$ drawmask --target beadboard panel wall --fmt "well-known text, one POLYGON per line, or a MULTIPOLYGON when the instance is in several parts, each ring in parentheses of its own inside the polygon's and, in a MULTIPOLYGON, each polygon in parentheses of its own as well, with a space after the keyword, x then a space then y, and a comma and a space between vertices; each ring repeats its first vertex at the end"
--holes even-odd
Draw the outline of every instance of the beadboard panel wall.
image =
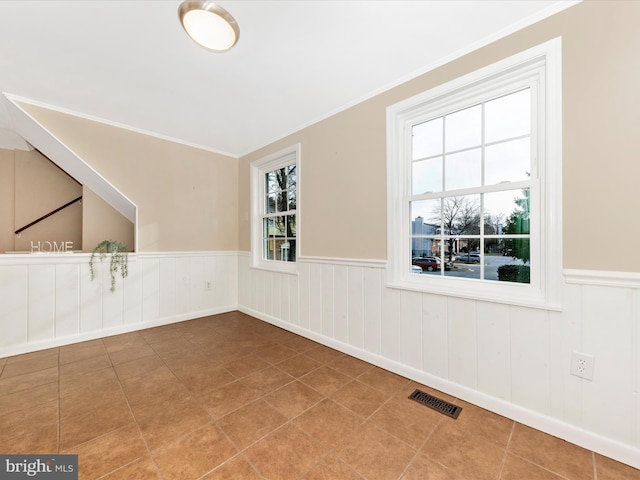
POLYGON ((501 414, 634 466, 640 469, 640 327, 640 276, 633 274, 614 274, 591 272, 566 271, 563 286, 563 311, 552 311, 386 288, 384 262, 347 262, 335 259, 301 258, 297 275, 277 273, 251 268, 249 255, 239 254, 239 309, 247 313, 501 414), (571 354, 573 350, 595 356, 595 372, 593 382, 569 374, 571 354))
POLYGON ((117 277, 115 291, 110 292, 109 263, 96 263, 96 280, 91 280, 88 266, 89 254, 53 255, 8 255, 0 260, 0 357, 111 335, 233 310, 237 309, 237 251, 180 253, 130 254, 128 278, 117 277))

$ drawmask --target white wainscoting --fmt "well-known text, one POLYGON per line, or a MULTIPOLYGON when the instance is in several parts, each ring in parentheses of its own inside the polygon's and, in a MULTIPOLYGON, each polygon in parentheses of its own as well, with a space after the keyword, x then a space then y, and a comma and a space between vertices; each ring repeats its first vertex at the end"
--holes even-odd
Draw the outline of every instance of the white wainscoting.
POLYGON ((239 258, 239 309, 247 313, 523 423, 636 467, 640 468, 640 330, 640 275, 603 272, 566 271, 563 286, 564 309, 559 312, 392 289, 385 287, 385 262, 310 258, 299 258, 297 275, 277 273, 251 268, 249 254, 240 253, 239 258), (593 382, 569 375, 572 350, 596 356, 593 382))
POLYGON ((91 282, 88 264, 89 254, 35 255, 3 255, 0 259, 0 358, 8 356, 76 342, 122 333, 233 310, 237 309, 237 252, 182 252, 178 253, 145 253, 129 254, 129 276, 124 280, 118 274, 115 291, 110 292, 109 263, 97 263, 97 278, 91 282), (207 281, 211 288, 205 289, 207 281))

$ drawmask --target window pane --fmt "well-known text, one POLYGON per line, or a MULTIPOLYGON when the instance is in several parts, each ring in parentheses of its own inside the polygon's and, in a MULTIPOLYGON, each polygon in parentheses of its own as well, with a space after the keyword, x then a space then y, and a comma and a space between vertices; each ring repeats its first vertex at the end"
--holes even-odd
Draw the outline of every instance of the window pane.
POLYGON ((286 223, 286 236, 289 237, 295 237, 296 235, 296 215, 289 215, 285 217, 286 223))
POLYGON ((265 190, 268 194, 269 193, 277 191, 278 187, 277 186, 276 173, 277 172, 273 171, 265 174, 265 190))
POLYGON ((525 90, 504 96, 488 102, 485 105, 485 142, 489 143, 531 133, 530 88, 525 90))
POLYGON ((476 187, 481 185, 481 149, 476 149, 445 156, 445 190, 448 191, 465 188, 476 187))
POLYGON ((295 186, 294 187, 290 187, 288 191, 288 205, 287 209, 290 210, 295 210, 297 207, 296 191, 295 186))
POLYGON ((455 151, 471 147, 479 146, 482 140, 481 131, 481 121, 482 105, 477 105, 445 116, 445 152, 455 151))
POLYGON ((266 209, 265 213, 273 213, 277 211, 278 199, 277 200, 278 195, 274 193, 266 195, 266 206, 265 204, 266 209))
POLYGON ((443 153, 443 116, 430 121, 413 126, 412 131, 412 159, 415 160, 441 154, 443 153))
POLYGON ((500 192, 488 193, 484 195, 485 234, 490 235, 517 234, 530 234, 529 194, 529 189, 511 190, 500 192), (487 231, 487 225, 492 227, 487 231))
POLYGON ((296 175, 296 165, 293 165, 286 167, 287 173, 287 184, 286 182, 287 187, 292 188, 290 187, 295 187, 297 178, 296 175))
POLYGON ((530 138, 524 138, 490 146, 485 149, 485 185, 492 185, 504 182, 510 182, 528 180, 530 177, 531 167, 530 156, 530 138))
POLYGON ((412 181, 413 185, 412 190, 413 194, 421 194, 431 192, 438 192, 442 191, 442 157, 438 157, 431 159, 412 163, 412 181))
POLYGON ((530 283, 530 239, 504 239, 505 247, 504 254, 497 256, 489 256, 490 264, 485 267, 485 279, 507 282, 524 283, 530 283))
POLYGON ((413 235, 435 235, 439 233, 441 222, 441 199, 435 199, 433 200, 424 200, 411 202, 411 211, 412 227, 411 231, 413 235))
POLYGON ((289 239, 279 238, 275 238, 274 241, 274 259, 280 261, 295 261, 295 241, 289 239))
POLYGON ((444 229, 444 234, 453 236, 466 235, 478 235, 480 232, 480 195, 470 195, 466 196, 448 197, 443 199, 442 208, 442 214, 444 229))

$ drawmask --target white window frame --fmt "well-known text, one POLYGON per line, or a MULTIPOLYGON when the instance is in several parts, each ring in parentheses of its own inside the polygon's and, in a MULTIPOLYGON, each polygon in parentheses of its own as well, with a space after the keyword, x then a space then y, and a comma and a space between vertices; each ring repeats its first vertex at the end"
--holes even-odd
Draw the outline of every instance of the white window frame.
POLYGON ((562 259, 562 152, 561 39, 557 38, 393 105, 387 108, 387 150, 388 268, 387 283, 389 287, 504 303, 550 309, 561 309, 562 259), (411 144, 412 127, 417 124, 487 100, 493 96, 512 91, 515 85, 534 81, 539 95, 537 121, 531 141, 536 142, 537 158, 532 158, 532 171, 537 172, 531 179, 531 283, 527 284, 427 275, 411 274, 411 231, 410 213, 412 149, 411 144))
POLYGON ((251 191, 251 208, 252 214, 251 231, 252 243, 251 266, 256 268, 285 273, 296 274, 298 270, 297 263, 300 247, 300 144, 296 144, 255 161, 250 164, 251 191), (269 260, 264 258, 263 251, 263 215, 265 211, 265 182, 264 178, 266 173, 295 164, 296 166, 296 210, 292 212, 296 214, 296 261, 269 260))

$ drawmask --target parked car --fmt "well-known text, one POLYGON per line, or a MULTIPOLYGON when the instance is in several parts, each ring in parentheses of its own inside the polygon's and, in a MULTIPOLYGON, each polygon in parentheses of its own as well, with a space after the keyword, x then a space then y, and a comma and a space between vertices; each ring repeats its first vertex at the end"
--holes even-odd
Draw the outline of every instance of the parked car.
POLYGON ((455 260, 460 262, 469 263, 480 263, 481 259, 480 254, 478 253, 471 252, 469 253, 461 254, 455 257, 455 260))
MULTIPOLYGON (((412 260, 412 265, 420 267, 423 271, 425 270, 430 272, 441 269, 441 260, 437 257, 429 256, 427 257, 414 257, 412 260)), ((444 270, 450 270, 452 265, 448 261, 444 263, 444 270)))

